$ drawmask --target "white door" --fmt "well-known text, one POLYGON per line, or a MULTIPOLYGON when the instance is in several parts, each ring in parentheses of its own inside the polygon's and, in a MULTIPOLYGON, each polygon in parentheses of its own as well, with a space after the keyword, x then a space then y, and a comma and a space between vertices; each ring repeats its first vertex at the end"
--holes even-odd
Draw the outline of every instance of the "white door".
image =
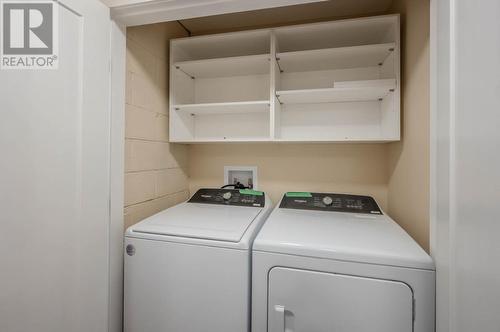
POLYGON ((97 0, 62 0, 56 3, 59 8, 59 70, 0 70, 0 283, 0 332, 107 332, 108 316, 109 179, 110 133, 109 77, 110 29, 109 9, 97 0))
POLYGON ((272 269, 269 275, 268 332, 413 332, 413 294, 409 286, 401 282, 383 280, 311 271, 277 267, 272 269))

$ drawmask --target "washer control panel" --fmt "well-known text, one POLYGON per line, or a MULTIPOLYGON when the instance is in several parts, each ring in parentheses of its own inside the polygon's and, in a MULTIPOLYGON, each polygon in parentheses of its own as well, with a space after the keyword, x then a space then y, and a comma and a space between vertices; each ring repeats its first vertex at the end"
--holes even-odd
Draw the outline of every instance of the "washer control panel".
POLYGON ((253 190, 222 189, 199 189, 191 198, 188 202, 193 203, 215 204, 222 205, 243 206, 256 207, 265 207, 265 196, 264 192, 253 190))
POLYGON ((284 195, 279 208, 310 210, 328 211, 358 213, 371 214, 376 214, 381 215, 382 213, 376 202, 372 197, 355 195, 328 193, 293 192, 289 192, 284 195))

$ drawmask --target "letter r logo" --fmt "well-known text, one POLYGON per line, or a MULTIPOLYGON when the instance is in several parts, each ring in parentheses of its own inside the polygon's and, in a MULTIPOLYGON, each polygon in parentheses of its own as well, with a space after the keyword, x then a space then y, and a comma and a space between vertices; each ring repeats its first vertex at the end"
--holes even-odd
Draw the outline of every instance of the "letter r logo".
POLYGON ((14 3, 10 2, 2 3, 3 33, 3 54, 21 55, 35 55, 52 54, 53 50, 53 3, 21 2, 14 3))

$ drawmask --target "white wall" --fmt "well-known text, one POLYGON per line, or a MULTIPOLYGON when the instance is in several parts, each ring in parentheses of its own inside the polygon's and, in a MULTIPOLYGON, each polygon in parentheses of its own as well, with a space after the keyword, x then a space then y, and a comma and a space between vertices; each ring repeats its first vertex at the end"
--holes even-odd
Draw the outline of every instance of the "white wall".
POLYGON ((500 227, 498 208, 500 197, 500 41, 500 22, 497 17, 500 12, 500 2, 496 0, 484 0, 479 3, 465 0, 432 0, 433 33, 431 45, 435 46, 432 56, 432 65, 437 75, 432 78, 432 120, 433 124, 432 149, 432 253, 438 266, 437 283, 437 332, 499 331, 500 323, 500 243, 499 239, 500 227))

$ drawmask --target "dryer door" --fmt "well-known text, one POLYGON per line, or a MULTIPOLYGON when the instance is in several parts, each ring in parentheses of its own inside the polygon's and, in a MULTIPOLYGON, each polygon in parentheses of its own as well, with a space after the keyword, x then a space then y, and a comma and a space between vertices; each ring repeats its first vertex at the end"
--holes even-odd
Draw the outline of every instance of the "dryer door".
POLYGON ((268 332, 275 332, 382 332, 411 332, 413 325, 413 292, 405 283, 400 282, 304 270, 277 267, 272 269, 269 275, 268 320, 268 332))

